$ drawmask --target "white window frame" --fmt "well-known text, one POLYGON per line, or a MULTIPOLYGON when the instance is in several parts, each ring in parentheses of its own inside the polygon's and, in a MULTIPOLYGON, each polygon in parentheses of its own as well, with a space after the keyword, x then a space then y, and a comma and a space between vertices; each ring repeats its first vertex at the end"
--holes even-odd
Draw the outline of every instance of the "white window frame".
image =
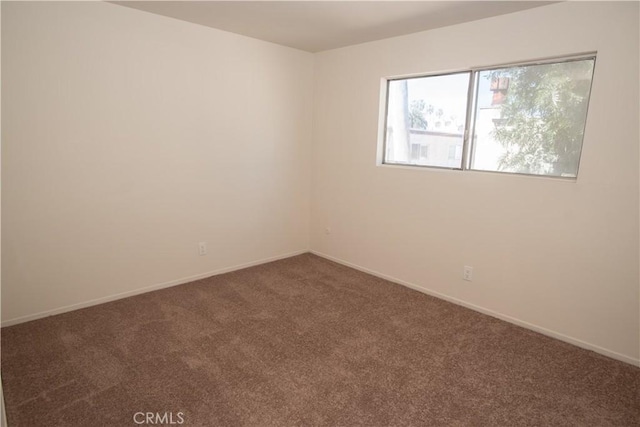
POLYGON ((477 83, 480 72, 502 68, 510 68, 539 65, 562 63, 585 60, 593 60, 594 62, 586 114, 585 119, 585 134, 588 115, 589 106, 597 58, 597 51, 568 55, 549 57, 541 59, 472 67, 466 69, 444 72, 425 73, 387 77, 382 79, 381 88, 381 101, 379 125, 378 152, 377 166, 384 166, 415 169, 445 170, 501 174, 501 175, 524 176, 561 180, 576 181, 578 176, 584 143, 584 133, 576 175, 572 177, 492 170, 473 169, 471 165, 475 144, 471 136, 475 131, 475 114, 477 98, 477 83), (403 80, 452 75, 470 73, 467 97, 467 106, 463 139, 461 167, 450 167, 386 162, 387 124, 389 97, 389 82, 397 80, 403 80))

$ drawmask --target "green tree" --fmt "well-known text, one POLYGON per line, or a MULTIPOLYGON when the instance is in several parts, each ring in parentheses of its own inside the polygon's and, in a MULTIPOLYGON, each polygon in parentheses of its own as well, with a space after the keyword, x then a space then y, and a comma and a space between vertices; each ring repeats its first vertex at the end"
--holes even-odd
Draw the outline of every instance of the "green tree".
POLYGON ((525 173, 541 173, 557 175, 574 174, 577 170, 582 142, 593 68, 593 61, 586 60, 552 64, 509 68, 488 73, 487 78, 507 77, 510 83, 502 106, 501 119, 497 121, 493 136, 505 149, 504 155, 499 160, 499 169, 525 173))
POLYGON ((425 104, 424 100, 415 100, 411 102, 409 114, 410 122, 410 127, 416 129, 427 129, 427 122, 425 118, 424 112, 425 108, 425 104))

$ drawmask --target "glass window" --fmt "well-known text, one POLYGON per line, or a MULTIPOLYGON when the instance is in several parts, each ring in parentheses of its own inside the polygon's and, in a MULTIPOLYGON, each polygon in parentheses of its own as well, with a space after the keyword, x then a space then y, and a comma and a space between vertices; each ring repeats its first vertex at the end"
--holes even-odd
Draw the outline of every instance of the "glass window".
POLYGON ((578 172, 596 56, 583 56, 539 63, 498 67, 440 75, 388 80, 383 158, 383 163, 424 166, 575 178, 578 172), (468 95, 471 91, 474 96, 471 100, 468 95))
POLYGON ((466 124, 467 101, 469 89, 470 72, 394 80, 388 82, 388 97, 386 121, 385 154, 384 163, 418 165, 451 168, 462 168, 461 158, 449 158, 449 146, 460 147, 461 152, 464 139, 463 131, 466 124))
POLYGON ((594 64, 594 59, 484 70, 477 73, 474 133, 474 139, 472 143, 471 169, 566 177, 576 177, 581 153, 594 64))

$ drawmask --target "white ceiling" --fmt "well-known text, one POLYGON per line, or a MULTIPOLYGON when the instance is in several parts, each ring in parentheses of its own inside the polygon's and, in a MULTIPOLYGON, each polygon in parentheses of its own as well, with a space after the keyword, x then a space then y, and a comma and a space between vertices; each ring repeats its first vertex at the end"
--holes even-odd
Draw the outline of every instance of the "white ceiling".
POLYGON ((532 1, 477 1, 117 1, 113 3, 223 30, 311 52, 316 52, 480 19, 545 5, 554 2, 532 1))

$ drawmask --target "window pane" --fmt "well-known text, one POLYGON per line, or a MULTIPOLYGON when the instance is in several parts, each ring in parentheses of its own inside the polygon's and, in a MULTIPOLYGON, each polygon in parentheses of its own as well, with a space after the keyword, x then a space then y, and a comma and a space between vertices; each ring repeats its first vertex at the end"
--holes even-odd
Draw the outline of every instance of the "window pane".
POLYGON ((385 148, 385 163, 403 164, 457 168, 462 168, 462 150, 466 116, 468 87, 470 74, 469 72, 455 74, 396 80, 389 80, 385 148))
POLYGON ((554 176, 576 177, 580 158, 594 64, 592 59, 549 64, 520 66, 478 72, 477 81, 473 151, 471 159, 471 169, 554 176))

